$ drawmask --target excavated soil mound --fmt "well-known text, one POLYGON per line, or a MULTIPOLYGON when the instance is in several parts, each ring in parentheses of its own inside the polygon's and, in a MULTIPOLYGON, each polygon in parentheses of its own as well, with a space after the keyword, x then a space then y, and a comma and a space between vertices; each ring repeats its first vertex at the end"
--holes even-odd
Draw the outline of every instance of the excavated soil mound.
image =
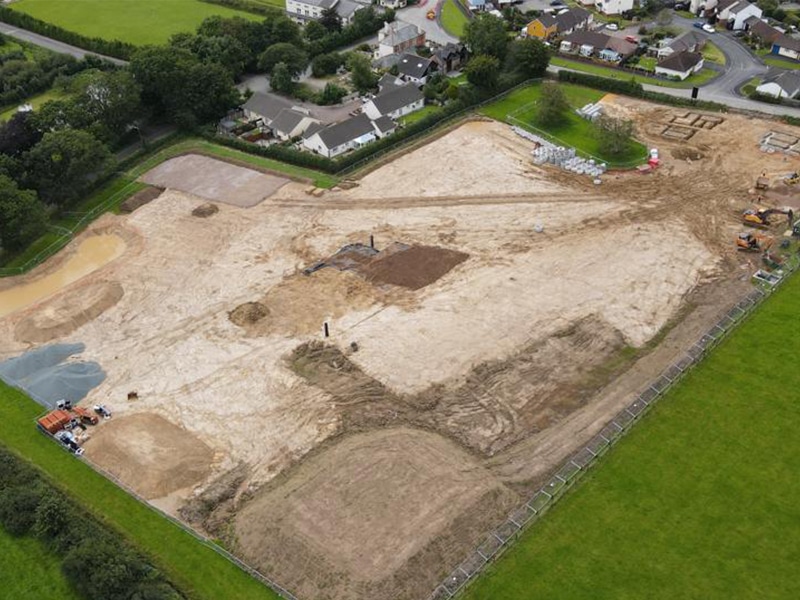
POLYGON ((218 206, 212 203, 204 203, 196 208, 192 211, 192 215, 196 217, 202 218, 206 218, 216 214, 219 210, 218 206))
POLYGON ((229 313, 229 320, 239 326, 245 326, 254 324, 269 315, 269 309, 259 302, 247 302, 237 307, 229 313))
POLYGON ((148 186, 148 187, 138 192, 123 202, 120 206, 120 212, 124 214, 128 214, 145 205, 159 197, 163 191, 163 188, 152 186, 148 186))
POLYGON ((704 154, 697 150, 697 149, 685 147, 681 147, 679 148, 675 148, 671 150, 672 157, 681 160, 690 160, 695 161, 704 158, 704 154))
POLYGON ((93 320, 117 303, 124 296, 124 289, 119 282, 102 282, 72 290, 42 307, 17 323, 14 333, 16 339, 21 342, 36 343, 44 343, 68 335, 83 325, 93 320))
POLYGON ((467 260, 469 255, 462 252, 431 246, 406 246, 402 244, 396 244, 377 255, 371 262, 358 270, 373 284, 389 284, 416 290, 424 287, 438 280, 459 264, 467 260))

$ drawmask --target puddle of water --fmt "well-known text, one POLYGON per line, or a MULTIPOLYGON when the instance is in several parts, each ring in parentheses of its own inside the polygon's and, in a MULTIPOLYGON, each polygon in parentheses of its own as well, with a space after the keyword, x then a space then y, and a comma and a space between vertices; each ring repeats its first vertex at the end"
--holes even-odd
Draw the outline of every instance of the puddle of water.
POLYGON ((62 267, 55 272, 30 283, 17 286, 0 292, 0 318, 22 309, 53 295, 65 287, 98 269, 121 255, 126 247, 124 240, 119 236, 112 234, 104 234, 90 237, 83 241, 78 247, 76 251, 62 267))

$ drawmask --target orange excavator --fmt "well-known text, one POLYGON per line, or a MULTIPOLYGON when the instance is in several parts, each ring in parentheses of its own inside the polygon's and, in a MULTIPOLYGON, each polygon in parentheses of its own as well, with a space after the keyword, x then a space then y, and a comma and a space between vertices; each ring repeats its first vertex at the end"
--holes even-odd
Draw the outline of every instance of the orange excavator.
POLYGON ((749 232, 743 232, 738 235, 736 242, 738 250, 749 252, 766 252, 772 245, 774 241, 773 238, 760 235, 755 235, 749 232))
POLYGON ((765 228, 769 227, 771 223, 769 219, 771 215, 776 214, 786 215, 788 219, 788 223, 791 228, 794 221, 794 214, 792 208, 771 208, 757 207, 745 210, 742 214, 742 220, 745 225, 756 227, 765 228))

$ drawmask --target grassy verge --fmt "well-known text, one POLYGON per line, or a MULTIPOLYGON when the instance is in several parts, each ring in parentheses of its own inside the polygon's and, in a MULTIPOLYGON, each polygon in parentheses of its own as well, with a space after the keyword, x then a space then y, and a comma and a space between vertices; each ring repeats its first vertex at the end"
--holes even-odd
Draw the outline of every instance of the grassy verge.
POLYGON ((766 65, 783 69, 792 70, 796 70, 800 69, 800 62, 797 62, 767 54, 762 56, 763 61, 766 65))
POLYGON ((34 17, 86 36, 112 40, 116 39, 138 45, 165 43, 174 33, 194 31, 205 18, 215 15, 230 17, 239 16, 252 20, 264 19, 256 15, 194 0, 142 1, 116 0, 20 0, 9 5, 13 9, 26 13, 34 17))
POLYGON ((429 115, 437 112, 441 110, 441 107, 429 105, 424 107, 421 109, 403 117, 400 120, 402 124, 407 125, 416 122, 429 115))
MULTIPOLYGON (((596 157, 612 166, 628 166, 632 163, 646 160, 647 150, 642 144, 634 143, 625 154, 618 156, 607 156, 600 151, 599 140, 591 123, 570 111, 562 124, 547 129, 546 133, 586 154, 596 157)), ((508 121, 509 113, 517 113, 515 117, 524 123, 533 125, 533 118, 536 108, 532 104, 540 98, 541 87, 538 83, 513 92, 503 99, 483 107, 479 112, 501 121, 508 121)), ((570 84, 560 84, 572 106, 578 108, 601 99, 605 92, 570 84)))
POLYGON ((459 38, 462 34, 468 20, 464 15, 456 4, 457 0, 445 0, 442 6, 441 15, 441 20, 443 28, 451 35, 459 38))
POLYGON ((0 441, 11 450, 40 468, 57 486, 69 493, 100 520, 119 532, 150 557, 188 597, 194 600, 218 600, 222 598, 238 598, 258 600, 275 600, 278 596, 226 559, 145 505, 139 502, 113 483, 96 473, 84 463, 63 451, 53 442, 36 431, 33 421, 42 408, 20 392, 0 382, 0 441))
POLYGON ((719 48, 711 42, 707 42, 701 51, 702 55, 706 61, 722 65, 726 64, 725 56, 719 48))
POLYGON ((61 562, 59 557, 48 552, 41 542, 30 537, 13 538, 0 527, 0 555, 4 564, 13 568, 0 568, 0 588, 5 598, 17 600, 81 600, 81 596, 71 588, 60 570, 61 562))
POLYGON ((800 295, 800 278, 795 277, 676 388, 565 498, 543 520, 524 533, 516 545, 463 595, 465 599, 582 598, 604 599, 631 598, 673 599, 679 597, 757 599, 792 599, 800 596, 800 580, 794 575, 800 531, 800 509, 795 500, 800 494, 800 480, 796 476, 796 461, 800 451, 800 404, 795 399, 800 377, 796 369, 780 367, 793 364, 800 336, 800 322, 795 318, 800 295))
POLYGON ((550 61, 553 65, 608 78, 628 81, 633 80, 639 83, 674 88, 688 88, 706 83, 717 75, 715 71, 705 68, 683 81, 671 81, 607 67, 572 60, 561 57, 553 57, 550 61))
POLYGON ((20 101, 14 105, 8 107, 0 113, 0 120, 9 120, 15 113, 18 107, 24 104, 28 104, 32 105, 34 109, 38 109, 42 105, 48 101, 63 98, 65 94, 61 91, 53 88, 42 93, 24 100, 20 101))
POLYGON ((754 92, 756 88, 761 82, 761 77, 754 77, 742 86, 741 91, 743 94, 748 96, 754 92))

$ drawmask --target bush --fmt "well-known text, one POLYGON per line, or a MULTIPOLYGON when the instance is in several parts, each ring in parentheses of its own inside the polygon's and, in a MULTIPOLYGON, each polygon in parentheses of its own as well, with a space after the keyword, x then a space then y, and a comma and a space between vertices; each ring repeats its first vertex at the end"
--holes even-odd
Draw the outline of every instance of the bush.
POLYGON ((11 535, 22 536, 31 530, 35 522, 35 513, 40 501, 40 493, 37 487, 29 486, 7 487, 0 495, 0 523, 11 535))
POLYGON ((312 75, 317 78, 335 74, 344 63, 344 57, 341 53, 332 52, 330 53, 317 55, 312 61, 311 64, 312 75))

